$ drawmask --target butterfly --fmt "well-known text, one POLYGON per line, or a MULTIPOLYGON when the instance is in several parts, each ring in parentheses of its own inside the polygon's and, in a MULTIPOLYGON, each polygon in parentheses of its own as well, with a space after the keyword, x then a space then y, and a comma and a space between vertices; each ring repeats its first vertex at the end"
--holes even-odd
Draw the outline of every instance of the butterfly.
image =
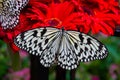
POLYGON ((19 18, 20 12, 27 4, 29 0, 0 0, 0 22, 3 29, 6 29, 10 28, 10 29, 16 26, 19 22, 19 18))
POLYGON ((14 38, 14 43, 20 48, 27 51, 29 53, 38 56, 40 56, 40 63, 46 67, 50 67, 52 64, 56 63, 63 68, 69 70, 77 68, 77 67, 79 64, 79 62, 87 62, 92 60, 101 59, 105 58, 107 56, 108 52, 107 48, 99 41, 91 36, 88 35, 80 32, 74 31, 72 31, 64 30, 64 28, 60 29, 55 28, 51 27, 43 27, 41 28, 37 28, 23 32, 24 33, 21 33, 14 38))

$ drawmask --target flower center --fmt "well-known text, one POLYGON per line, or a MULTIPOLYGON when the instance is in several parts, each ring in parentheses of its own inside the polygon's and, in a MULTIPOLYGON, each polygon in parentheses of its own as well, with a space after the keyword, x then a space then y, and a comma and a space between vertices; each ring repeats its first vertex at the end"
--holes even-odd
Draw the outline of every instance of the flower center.
POLYGON ((51 26, 59 26, 63 23, 58 19, 56 18, 51 18, 53 19, 48 20, 48 24, 51 26))

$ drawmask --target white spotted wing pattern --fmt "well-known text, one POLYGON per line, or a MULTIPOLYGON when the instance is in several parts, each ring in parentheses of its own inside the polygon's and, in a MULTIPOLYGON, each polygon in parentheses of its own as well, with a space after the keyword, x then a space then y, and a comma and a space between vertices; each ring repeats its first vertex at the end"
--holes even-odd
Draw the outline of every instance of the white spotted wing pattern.
POLYGON ((63 29, 59 29, 48 27, 44 27, 46 28, 38 28, 30 30, 27 31, 20 34, 14 39, 14 43, 19 47, 24 50, 25 50, 29 53, 40 56, 40 63, 46 67, 48 67, 55 63, 56 63, 62 67, 62 68, 70 70, 76 68, 79 64, 79 62, 85 62, 98 59, 102 59, 106 57, 108 53, 108 51, 107 49, 101 42, 94 38, 86 34, 80 32, 74 31, 67 31, 63 29))
POLYGON ((20 12, 27 4, 29 0, 0 0, 0 22, 3 29, 6 29, 10 28, 10 29, 16 26, 19 22, 19 18, 20 12))

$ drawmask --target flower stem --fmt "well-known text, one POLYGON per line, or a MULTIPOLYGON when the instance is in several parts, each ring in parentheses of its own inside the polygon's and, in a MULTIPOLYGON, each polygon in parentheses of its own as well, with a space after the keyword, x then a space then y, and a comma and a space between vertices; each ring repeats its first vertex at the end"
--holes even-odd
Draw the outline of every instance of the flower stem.
POLYGON ((39 59, 41 58, 39 56, 31 55, 30 56, 30 63, 31 61, 30 69, 30 73, 31 79, 29 80, 48 80, 49 70, 49 68, 47 68, 40 64, 39 60, 40 61, 39 59))
POLYGON ((16 71, 20 70, 21 68, 21 63, 20 56, 18 52, 16 53, 14 53, 9 45, 7 45, 7 50, 9 54, 11 62, 10 60, 10 64, 13 70, 16 71))

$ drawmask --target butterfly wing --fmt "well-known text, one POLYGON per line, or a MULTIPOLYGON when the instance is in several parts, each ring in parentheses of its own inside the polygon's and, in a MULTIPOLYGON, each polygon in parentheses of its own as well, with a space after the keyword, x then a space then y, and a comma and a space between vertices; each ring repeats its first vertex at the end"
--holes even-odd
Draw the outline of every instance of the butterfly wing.
POLYGON ((76 68, 80 61, 81 62, 85 62, 98 59, 102 59, 106 57, 108 53, 108 50, 107 49, 101 42, 94 38, 90 36, 83 33, 78 32, 74 31, 65 31, 63 38, 61 42, 61 46, 59 51, 58 64, 59 65, 64 68, 66 69, 70 69, 68 70, 76 68))
POLYGON ((2 0, 3 2, 0 3, 1 4, 0 15, 0 19, 1 25, 4 29, 11 28, 15 27, 18 23, 19 22, 19 18, 20 10, 24 8, 28 2, 30 0, 4 0, 6 1, 2 0))
POLYGON ((29 53, 33 54, 34 55, 39 55, 40 57, 40 63, 47 67, 48 67, 52 64, 53 64, 55 60, 55 56, 58 50, 59 44, 58 45, 59 41, 59 37, 60 39, 59 34, 60 34, 58 29, 52 28, 38 28, 36 29, 30 30, 22 33, 17 36, 14 40, 14 43, 19 47, 24 50, 25 50, 29 53))
POLYGON ((108 52, 106 47, 100 42, 94 38, 90 36, 83 33, 78 32, 74 31, 64 31, 54 28, 47 27, 45 28, 39 28, 27 31, 20 34, 14 39, 15 44, 22 49, 27 51, 32 54, 39 55, 40 57, 40 63, 47 67, 48 67, 55 62, 56 59, 59 66, 60 65, 62 68, 69 69, 69 70, 72 69, 76 68, 80 61, 83 62, 85 62, 97 59, 102 59, 106 57, 108 52))
POLYGON ((76 54, 75 50, 74 45, 71 45, 73 44, 69 41, 71 41, 69 37, 69 35, 64 34, 62 38, 59 50, 58 59, 58 66, 59 64, 62 68, 66 69, 70 69, 68 70, 76 68, 78 64, 78 58, 77 60, 78 55, 77 57, 76 54))

